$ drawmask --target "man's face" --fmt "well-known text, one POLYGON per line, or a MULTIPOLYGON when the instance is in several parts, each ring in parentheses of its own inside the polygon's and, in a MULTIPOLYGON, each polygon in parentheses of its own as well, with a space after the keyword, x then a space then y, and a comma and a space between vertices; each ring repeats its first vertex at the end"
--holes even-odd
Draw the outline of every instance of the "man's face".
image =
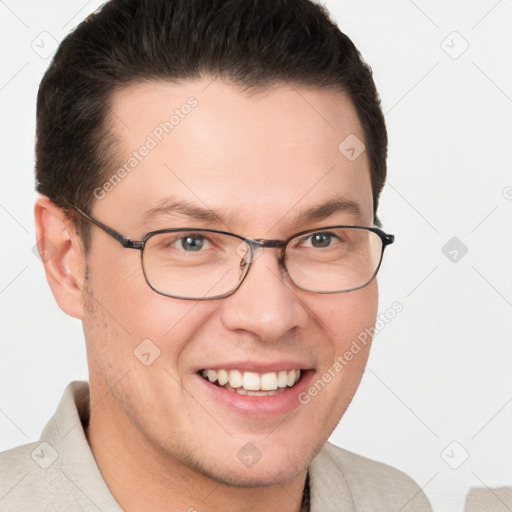
MULTIPOLYGON (((126 249, 96 227, 92 227, 91 250, 87 260, 89 275, 86 285, 84 322, 90 371, 93 416, 98 413, 93 404, 102 397, 103 420, 117 426, 127 443, 136 439, 146 455, 162 462, 188 465, 213 478, 234 485, 252 485, 284 482, 305 470, 342 417, 361 379, 370 347, 364 347, 305 405, 298 399, 348 350, 353 340, 376 320, 377 286, 375 280, 362 289, 348 293, 316 294, 296 289, 279 267, 277 249, 267 248, 256 258, 243 284, 233 295, 217 300, 189 301, 159 295, 145 283, 139 251, 126 249), (199 374, 202 369, 251 371, 260 374, 301 369, 301 381, 273 396, 245 396, 210 383, 199 374)), ((127 87, 116 94, 110 119, 122 149, 120 166, 138 151, 138 163, 95 204, 91 215, 134 240, 140 240, 147 232, 167 228, 189 227, 219 229, 252 238, 285 239, 300 231, 341 224, 372 226, 373 217, 371 184, 366 153, 351 162, 337 147, 351 133, 363 140, 362 130, 351 102, 340 93, 287 85, 253 96, 238 91, 232 85, 204 80, 177 84, 155 83, 127 87), (342 210, 304 222, 300 214, 336 199, 352 200, 360 206, 360 214, 342 210), (181 202, 217 215, 217 220, 172 211, 147 212, 166 203, 181 202), (167 131, 156 128, 171 117, 175 109, 180 109, 167 131), (141 158, 140 146, 154 146, 141 158), (192 108, 181 108, 193 96, 192 108)))

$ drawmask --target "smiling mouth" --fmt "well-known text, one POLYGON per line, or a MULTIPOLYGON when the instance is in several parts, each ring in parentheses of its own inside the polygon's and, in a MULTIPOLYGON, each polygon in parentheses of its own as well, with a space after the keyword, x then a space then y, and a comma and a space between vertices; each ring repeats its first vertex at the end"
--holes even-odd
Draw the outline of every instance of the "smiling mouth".
POLYGON ((299 369, 276 371, 278 372, 258 373, 245 371, 243 372, 235 369, 227 370, 202 369, 198 373, 203 379, 217 386, 240 395, 251 396, 272 396, 283 392, 295 386, 301 379, 303 372, 299 369))

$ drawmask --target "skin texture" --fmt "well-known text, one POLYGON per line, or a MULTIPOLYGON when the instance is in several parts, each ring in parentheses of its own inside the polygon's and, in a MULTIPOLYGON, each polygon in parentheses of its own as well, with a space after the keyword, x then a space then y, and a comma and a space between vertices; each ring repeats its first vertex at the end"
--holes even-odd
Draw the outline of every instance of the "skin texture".
MULTIPOLYGON (((83 321, 91 385, 91 420, 86 434, 103 475, 115 498, 126 511, 159 510, 299 511, 307 467, 333 431, 349 404, 360 381, 368 357, 369 344, 307 405, 298 404, 289 415, 241 415, 212 399, 199 380, 195 370, 237 361, 293 361, 316 371, 314 381, 332 366, 337 356, 343 354, 361 331, 374 324, 377 310, 377 281, 350 293, 319 295, 298 290, 288 281, 279 266, 276 249, 265 249, 254 263, 240 289, 223 300, 189 301, 160 296, 144 280, 138 251, 126 249, 96 227, 91 228, 91 251, 85 259, 79 239, 62 212, 42 196, 35 207, 38 240, 50 239, 56 252, 45 264, 48 281, 62 310, 83 321), (161 355, 147 367, 133 355, 137 346, 148 337, 158 348, 161 355), (250 468, 237 459, 238 451, 249 442, 258 448, 262 458, 250 468)), ((336 224, 372 225, 373 213, 369 168, 365 152, 352 163, 337 148, 350 133, 363 140, 361 127, 351 102, 341 93, 284 84, 262 93, 248 95, 229 83, 204 79, 176 84, 153 82, 130 86, 117 92, 112 106, 111 127, 121 143, 121 166, 163 120, 193 96, 198 103, 122 181, 95 203, 91 215, 136 241, 149 231, 171 227, 202 227, 224 230, 251 237, 284 239, 302 230, 336 224), (218 221, 207 222, 172 213, 153 217, 142 223, 143 214, 171 196, 217 213, 218 221), (338 197, 359 203, 361 215, 343 211, 305 224, 295 218, 303 211, 338 197)))

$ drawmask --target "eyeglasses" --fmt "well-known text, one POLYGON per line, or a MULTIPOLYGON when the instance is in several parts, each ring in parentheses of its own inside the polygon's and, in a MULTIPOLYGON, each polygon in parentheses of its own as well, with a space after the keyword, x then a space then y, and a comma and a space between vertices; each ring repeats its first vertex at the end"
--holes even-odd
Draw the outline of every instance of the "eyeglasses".
POLYGON ((247 275, 251 265, 265 247, 280 249, 280 263, 292 283, 301 290, 321 294, 349 292, 362 288, 371 282, 379 270, 385 246, 394 243, 394 236, 374 227, 343 225, 330 226, 302 231, 284 240, 272 240, 245 238, 232 233, 210 229, 182 228, 165 229, 149 232, 140 241, 133 241, 72 205, 72 207, 83 217, 100 228, 126 248, 140 250, 143 273, 148 284, 154 291, 162 295, 180 299, 201 300, 225 298, 237 290, 247 275))

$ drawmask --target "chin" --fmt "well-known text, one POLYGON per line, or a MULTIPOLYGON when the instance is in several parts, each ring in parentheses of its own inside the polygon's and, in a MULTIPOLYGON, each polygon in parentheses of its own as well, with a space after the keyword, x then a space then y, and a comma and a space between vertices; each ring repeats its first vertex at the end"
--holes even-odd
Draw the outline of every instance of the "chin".
POLYGON ((276 485, 283 485, 307 470, 310 460, 303 457, 292 460, 288 456, 284 458, 273 458, 265 460, 263 457, 257 460, 247 461, 245 465, 236 458, 234 458, 231 467, 225 459, 222 463, 208 463, 204 460, 198 461, 188 461, 194 469, 208 478, 221 484, 236 487, 246 488, 255 487, 266 487, 276 485))
POLYGON ((225 485, 242 488, 261 487, 267 487, 275 485, 283 485, 291 480, 307 469, 307 466, 299 469, 296 467, 282 466, 284 467, 275 466, 262 467, 258 470, 254 467, 246 469, 242 471, 237 468, 236 471, 226 469, 224 472, 219 468, 203 474, 213 480, 225 485))

